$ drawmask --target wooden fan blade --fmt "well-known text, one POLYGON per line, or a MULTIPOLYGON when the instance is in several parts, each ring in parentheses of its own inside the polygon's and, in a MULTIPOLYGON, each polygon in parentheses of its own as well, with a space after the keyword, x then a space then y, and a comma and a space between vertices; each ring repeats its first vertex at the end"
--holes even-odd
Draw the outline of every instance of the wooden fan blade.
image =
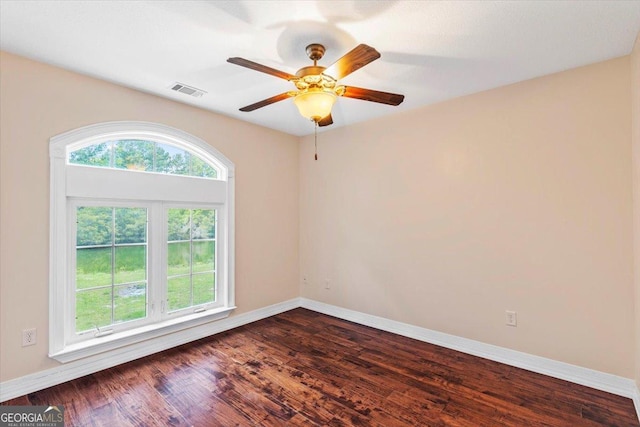
POLYGON ((365 44, 360 44, 342 57, 329 67, 322 72, 338 80, 343 78, 371 62, 377 59, 381 56, 377 50, 365 44))
POLYGON ((296 76, 261 64, 243 58, 237 57, 227 58, 227 62, 248 68, 268 74, 287 80, 291 80, 296 78, 296 76))
POLYGON ((347 86, 343 95, 345 97, 364 100, 374 102, 396 106, 403 102, 404 98, 404 95, 397 94, 378 91, 350 86, 347 86))
POLYGON ((332 115, 330 114, 319 121, 318 122, 318 126, 323 127, 323 126, 327 126, 333 124, 332 115))
POLYGON ((263 100, 253 104, 240 108, 240 111, 249 112, 263 107, 283 100, 293 96, 290 92, 286 92, 263 100))

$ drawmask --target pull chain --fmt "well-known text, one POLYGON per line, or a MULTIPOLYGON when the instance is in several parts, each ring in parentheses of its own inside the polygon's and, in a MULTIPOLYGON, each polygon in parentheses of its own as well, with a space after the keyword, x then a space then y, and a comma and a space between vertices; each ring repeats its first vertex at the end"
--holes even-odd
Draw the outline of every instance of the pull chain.
POLYGON ((314 121, 315 126, 314 129, 314 138, 315 154, 315 158, 316 162, 318 160, 317 147, 317 134, 318 122, 316 121, 314 121))

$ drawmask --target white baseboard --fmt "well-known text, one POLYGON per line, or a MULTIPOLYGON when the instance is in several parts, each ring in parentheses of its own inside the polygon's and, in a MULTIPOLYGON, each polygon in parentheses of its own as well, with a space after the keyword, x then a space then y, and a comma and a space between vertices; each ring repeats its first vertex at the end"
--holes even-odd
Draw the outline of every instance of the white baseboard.
POLYGON ((0 402, 24 395, 109 368, 124 363, 203 338, 284 312, 300 306, 299 298, 293 299, 245 313, 209 323, 121 348, 109 352, 108 357, 102 354, 81 359, 60 365, 56 367, 17 378, 0 383, 0 402))
POLYGON ((640 420, 640 390, 632 379, 622 377, 476 341, 332 305, 304 298, 295 298, 290 300, 166 336, 161 337, 114 351, 108 358, 103 355, 94 356, 0 383, 0 402, 4 401, 59 384, 180 345, 238 327, 296 308, 301 307, 349 321, 466 353, 502 363, 575 383, 632 399, 640 420))
POLYGON ((571 382, 632 399, 635 405, 636 411, 640 421, 640 391, 634 381, 630 379, 529 354, 492 345, 384 318, 304 298, 301 298, 301 307, 349 321, 458 351, 571 382))
POLYGON ((635 393, 635 395, 632 399, 634 403, 635 407, 638 416, 639 422, 640 420, 640 386, 636 386, 635 393))

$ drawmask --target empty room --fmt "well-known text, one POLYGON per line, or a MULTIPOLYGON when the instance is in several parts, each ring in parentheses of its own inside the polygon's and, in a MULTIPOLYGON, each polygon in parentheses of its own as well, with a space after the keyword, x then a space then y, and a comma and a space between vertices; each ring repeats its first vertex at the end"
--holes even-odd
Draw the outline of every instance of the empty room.
POLYGON ((640 426, 640 1, 341 1, 0 0, 0 426, 640 426))

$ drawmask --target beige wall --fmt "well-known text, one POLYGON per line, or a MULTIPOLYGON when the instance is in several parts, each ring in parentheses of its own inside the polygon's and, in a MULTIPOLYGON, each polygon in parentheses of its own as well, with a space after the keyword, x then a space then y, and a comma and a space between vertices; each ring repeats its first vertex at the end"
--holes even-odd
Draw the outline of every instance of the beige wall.
MULTIPOLYGON (((640 312, 634 324, 632 227, 631 102, 631 62, 638 76, 638 43, 634 55, 489 91, 375 121, 320 133, 319 140, 320 160, 314 163, 312 139, 287 135, 4 53, 0 59, 0 382, 55 366, 47 354, 49 176, 48 143, 49 137, 77 127, 110 120, 145 120, 177 127, 209 142, 237 164, 236 299, 241 313, 301 295, 356 310, 627 377, 634 377, 634 333, 637 343, 635 357, 640 360, 640 312), (21 348, 20 330, 38 327, 38 345, 21 348), (518 311, 518 328, 504 326, 504 309, 518 311), (305 275, 310 283, 298 288, 299 276, 305 275), (324 279, 329 279, 331 290, 324 289, 324 279)), ((634 155, 636 171, 640 170, 638 107, 638 78, 634 82, 634 155)), ((635 276, 636 306, 640 308, 640 278, 635 276)), ((345 109, 359 101, 345 100, 345 109)), ((640 365, 635 376, 640 381, 640 365)))
POLYGON ((313 137, 303 138, 300 153, 300 274, 310 281, 300 289, 304 297, 629 378, 634 376, 634 329, 632 236, 630 78, 629 56, 461 98, 390 117, 319 134, 319 161, 313 162, 313 137), (505 309, 518 311, 518 328, 505 326, 505 309), (324 279, 329 279, 331 290, 324 289, 324 279))
POLYGON ((0 109, 0 380, 4 381, 55 366, 56 362, 47 357, 48 305, 49 177, 48 141, 50 137, 72 129, 94 123, 115 120, 137 120, 161 123, 181 129, 205 140, 233 161, 236 168, 236 314, 298 297, 298 138, 115 85, 1 52, 0 109), (21 329, 37 327, 39 343, 32 347, 21 348, 21 329))
POLYGON ((636 351, 635 349, 636 372, 635 376, 637 385, 640 389, 640 34, 639 32, 631 57, 632 110, 632 144, 634 204, 634 258, 635 274, 634 278, 635 290, 635 315, 636 319, 635 328, 635 335, 636 351))

